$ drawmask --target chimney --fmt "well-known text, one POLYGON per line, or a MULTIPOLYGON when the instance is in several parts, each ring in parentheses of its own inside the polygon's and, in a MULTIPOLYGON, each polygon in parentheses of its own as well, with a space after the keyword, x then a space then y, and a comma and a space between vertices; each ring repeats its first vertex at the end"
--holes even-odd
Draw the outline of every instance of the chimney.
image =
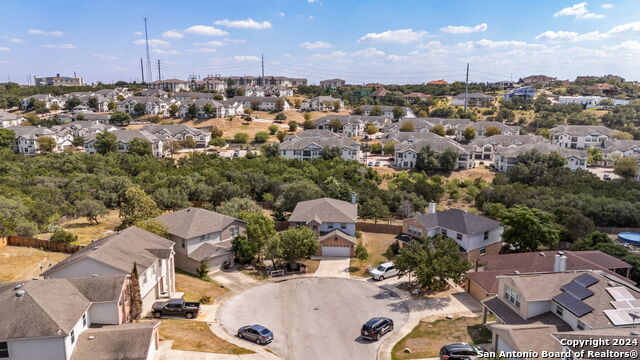
POLYGON ((352 192, 351 195, 351 203, 355 205, 356 203, 357 198, 355 192, 352 192))
POLYGON ((555 255, 554 262, 554 272, 562 272, 566 271, 567 265, 567 258, 564 254, 563 252, 559 252, 559 253, 555 255))
POLYGON ((431 201, 428 206, 428 212, 429 214, 433 214, 436 213, 437 209, 437 206, 435 202, 431 201))

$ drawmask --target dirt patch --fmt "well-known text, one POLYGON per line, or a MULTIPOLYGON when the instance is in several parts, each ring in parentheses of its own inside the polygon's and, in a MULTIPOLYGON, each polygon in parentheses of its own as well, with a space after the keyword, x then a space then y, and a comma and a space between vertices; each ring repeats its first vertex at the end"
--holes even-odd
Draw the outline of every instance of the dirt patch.
POLYGON ((384 254, 390 245, 395 242, 394 235, 389 234, 385 234, 362 232, 362 236, 361 240, 369 253, 369 257, 365 260, 360 260, 356 258, 351 258, 350 263, 349 272, 353 275, 366 277, 370 276, 364 272, 369 266, 374 267, 384 262, 388 261, 384 254))
MULTIPOLYGON (((62 228, 66 231, 70 232, 78 236, 78 240, 74 244, 84 245, 88 244, 92 241, 110 235, 121 222, 117 210, 112 210, 106 215, 99 218, 100 223, 96 224, 87 220, 87 218, 83 217, 66 221, 61 223, 62 228)), ((52 233, 42 233, 35 236, 38 238, 47 240, 51 237, 52 233)))
POLYGON ((12 246, 0 246, 0 282, 4 282, 29 280, 40 275, 40 273, 48 268, 49 264, 53 265, 67 258, 69 254, 55 252, 51 252, 33 248, 12 246))
POLYGON ((474 168, 465 170, 451 172, 447 179, 455 179, 466 180, 480 178, 488 183, 492 182, 494 177, 496 173, 483 165, 479 165, 474 168))
POLYGON ((201 279, 185 273, 180 272, 176 272, 176 291, 180 292, 184 292, 184 300, 189 301, 201 302, 204 297, 208 297, 212 302, 219 297, 228 292, 228 289, 222 285, 211 279, 201 279))
POLYGON ((242 348, 217 337, 210 329, 206 322, 190 320, 164 319, 161 323, 159 330, 160 336, 165 340, 174 340, 172 349, 179 350, 205 352, 225 354, 250 354, 255 352, 242 348))

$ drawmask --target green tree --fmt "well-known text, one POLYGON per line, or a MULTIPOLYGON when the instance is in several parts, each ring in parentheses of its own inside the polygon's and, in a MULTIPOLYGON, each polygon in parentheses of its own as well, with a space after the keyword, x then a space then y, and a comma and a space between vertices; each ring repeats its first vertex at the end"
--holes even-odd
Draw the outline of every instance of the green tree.
POLYGON ((249 135, 246 133, 236 133, 234 136, 234 142, 242 144, 245 144, 249 142, 249 135))
POLYGON ((87 100, 87 107, 94 111, 98 111, 99 103, 97 98, 96 97, 92 97, 87 100))
POLYGON ((136 263, 134 263, 130 276, 131 282, 129 288, 130 313, 129 315, 131 320, 139 320, 142 315, 142 302, 140 290, 139 277, 136 263))
POLYGON ((297 180, 295 181, 286 183, 282 185, 280 193, 276 200, 276 207, 282 211, 293 211, 297 203, 303 201, 319 198, 323 196, 322 190, 313 182, 309 180, 297 180))
POLYGON ((308 227, 304 226, 299 227, 291 227, 279 234, 280 252, 281 257, 291 264, 295 264, 298 260, 308 256, 312 256, 316 254, 320 245, 316 233, 308 227))
POLYGON ((276 157, 280 155, 278 143, 271 143, 269 144, 264 144, 261 146, 261 150, 264 156, 269 157, 276 157))
POLYGON ((120 126, 124 126, 128 125, 131 121, 132 119, 131 117, 128 113, 124 112, 116 112, 111 115, 109 119, 109 123, 112 124, 120 126))
POLYGON ((36 139, 36 143, 39 150, 43 153, 48 153, 52 152, 55 148, 56 147, 56 143, 55 139, 52 138, 47 136, 41 136, 36 139))
POLYGON ((274 222, 271 218, 266 216, 261 212, 241 212, 240 217, 243 220, 247 222, 247 237, 253 248, 255 249, 258 256, 263 252, 268 240, 276 235, 276 231, 274 222))
POLYGON ((555 223, 553 214, 544 211, 536 208, 532 208, 522 205, 518 205, 507 210, 504 215, 503 221, 505 225, 505 229, 502 236, 505 246, 505 251, 522 252, 538 251, 541 246, 551 249, 555 248, 559 240, 559 231, 555 223))
POLYGON ((72 145, 75 147, 80 147, 84 146, 84 144, 85 140, 83 136, 75 136, 72 141, 72 145))
POLYGON ((15 133, 13 130, 0 128, 0 149, 8 149, 12 148, 14 143, 15 137, 15 133))
POLYGON ((366 200, 362 205, 358 207, 359 217, 366 219, 372 219, 377 223, 378 220, 387 220, 390 218, 390 214, 389 209, 385 203, 378 197, 374 197, 366 200))
POLYGON ((637 175, 638 163, 636 159, 630 158, 620 158, 615 162, 614 169, 614 173, 622 177, 623 179, 628 180, 636 177, 637 175))
POLYGON ((279 131, 276 133, 276 137, 280 142, 284 141, 284 139, 287 135, 287 133, 283 131, 279 131))
POLYGON ((593 165, 603 160, 603 157, 600 148, 596 147, 591 147, 587 149, 588 157, 587 162, 589 165, 593 165))
POLYGON ((54 242, 71 243, 77 241, 77 235, 75 235, 62 229, 63 228, 59 228, 54 231, 54 232, 49 241, 54 242))
POLYGON ((373 124, 372 123, 368 123, 365 128, 365 132, 369 135, 372 135, 378 132, 379 131, 377 127, 373 124))
MULTIPOLYGON (((315 129, 317 128, 317 126, 313 121, 309 119, 305 119, 303 123, 302 122, 302 127, 304 130, 315 129)), ((308 113, 304 114, 307 115, 308 115, 308 113)))
POLYGON ((102 154, 106 154, 110 152, 117 152, 118 148, 116 135, 108 131, 104 130, 96 135, 96 139, 94 147, 98 153, 102 154))
POLYGON ((333 111, 335 112, 339 112, 342 106, 342 105, 340 101, 334 101, 332 105, 333 105, 333 111))
POLYGON ((274 135, 278 132, 279 128, 277 125, 270 125, 268 128, 269 133, 270 135, 274 135))
POLYGON ((177 116, 177 115, 179 111, 179 106, 176 104, 171 104, 168 109, 169 115, 173 117, 177 116))
MULTIPOLYGON (((512 110, 504 108, 500 108, 500 109, 496 115, 496 120, 499 121, 504 121, 511 122, 515 120, 515 114, 512 110)), ((491 135, 486 135, 489 136, 491 135)))
POLYGON ((282 112, 284 109, 285 104, 285 100, 282 98, 278 98, 276 101, 275 106, 275 110, 278 112, 282 112))
POLYGON ((136 115, 140 116, 145 114, 146 112, 146 108, 145 104, 141 103, 136 103, 134 106, 133 110, 136 115))
POLYGON ((382 115, 382 111, 380 107, 376 105, 377 106, 373 106, 369 113, 370 116, 380 116, 382 115))
POLYGON ((222 130, 217 127, 213 126, 210 131, 211 133, 212 138, 217 138, 222 137, 224 133, 223 130, 222 130))
POLYGON ((150 220, 145 220, 137 222, 133 225, 141 229, 159 236, 169 239, 170 235, 169 231, 167 226, 160 222, 151 218, 150 220))
POLYGON ((290 121, 288 124, 290 133, 291 132, 293 132, 297 130, 298 124, 296 121, 290 121))
POLYGON ((262 131, 255 133, 254 141, 257 143, 264 143, 268 140, 269 136, 270 135, 266 132, 262 131))
POLYGON ((121 207, 119 212, 119 216, 122 222, 117 228, 121 230, 129 227, 138 222, 150 219, 156 217, 160 212, 156 203, 144 190, 137 185, 133 185, 125 191, 121 207))
POLYGON ((415 131, 414 124, 410 122, 405 122, 401 124, 399 130, 401 132, 413 132, 415 131))
POLYGON ((447 171, 453 171, 456 167, 459 155, 456 151, 451 148, 447 148, 447 149, 438 155, 438 163, 440 168, 447 171))
POLYGON ((198 114, 198 107, 196 104, 192 103, 187 106, 186 117, 192 119, 197 118, 198 114))
POLYGON ((234 238, 231 243, 232 245, 232 250, 240 263, 248 264, 255 258, 258 253, 258 248, 257 250, 245 235, 239 235, 234 238))
POLYGON ((362 242, 358 242, 358 243, 355 249, 355 257, 360 260, 364 260, 363 261, 369 258, 369 254, 368 251, 362 242))
POLYGON ((210 103, 206 103, 203 107, 203 111, 207 117, 211 118, 212 117, 215 115, 215 109, 210 103))
POLYGON ((117 104, 115 102, 111 101, 107 103, 107 109, 110 111, 115 111, 117 108, 117 104))
POLYGON ((331 119, 328 124, 329 131, 330 130, 334 132, 339 132, 342 130, 343 126, 342 122, 338 119, 331 119))
POLYGON ((86 199, 80 200, 75 203, 76 213, 77 215, 86 217, 91 222, 99 223, 98 219, 100 216, 107 215, 108 211, 104 204, 100 201, 93 199, 86 199))
POLYGON ((444 127, 441 125, 434 125, 430 130, 431 132, 435 134, 443 137, 446 135, 446 131, 444 127))
POLYGON ((424 171, 428 172, 438 168, 439 164, 438 154, 432 150, 431 150, 430 146, 427 145, 420 150, 417 155, 415 167, 417 171, 424 171))
POLYGON ((495 126, 490 126, 485 129, 485 136, 490 137, 490 136, 499 135, 501 134, 501 132, 499 128, 495 126))
POLYGON ((320 156, 322 159, 327 160, 336 159, 341 157, 341 149, 337 147, 329 146, 324 146, 320 151, 320 156))
POLYGON ((141 138, 135 138, 130 141, 128 148, 128 152, 142 156, 148 155, 149 156, 153 155, 152 148, 152 144, 148 140, 141 138))
POLYGON ((399 106, 395 106, 393 109, 393 115, 394 119, 399 119, 403 117, 404 115, 404 110, 399 106))
POLYGON ((263 210, 257 203, 249 198, 245 197, 234 197, 220 204, 215 210, 217 212, 231 217, 238 218, 244 213, 259 213, 263 210))
POLYGON ((395 148, 396 142, 390 141, 392 142, 386 142, 383 146, 382 150, 385 155, 393 155, 395 151, 395 148))
POLYGON ((65 109, 67 110, 71 110, 77 106, 82 104, 82 101, 78 98, 74 96, 69 98, 65 101, 65 109))
POLYGON ((287 118, 285 114, 281 112, 277 113, 274 119, 274 120, 279 121, 281 122, 286 120, 287 118))
POLYGON ((466 142, 469 142, 473 140, 476 136, 476 131, 473 127, 469 126, 467 127, 466 127, 463 133, 463 136, 466 142))

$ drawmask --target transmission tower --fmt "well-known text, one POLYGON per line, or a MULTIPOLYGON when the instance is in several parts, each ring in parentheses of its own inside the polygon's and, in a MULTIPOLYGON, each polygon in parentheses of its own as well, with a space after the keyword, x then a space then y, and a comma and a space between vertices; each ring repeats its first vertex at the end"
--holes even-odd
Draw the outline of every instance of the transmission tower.
POLYGON ((152 80, 152 72, 150 55, 149 46, 148 34, 147 25, 147 20, 148 20, 145 16, 144 20, 145 34, 146 54, 146 63, 147 81, 151 82, 152 80))

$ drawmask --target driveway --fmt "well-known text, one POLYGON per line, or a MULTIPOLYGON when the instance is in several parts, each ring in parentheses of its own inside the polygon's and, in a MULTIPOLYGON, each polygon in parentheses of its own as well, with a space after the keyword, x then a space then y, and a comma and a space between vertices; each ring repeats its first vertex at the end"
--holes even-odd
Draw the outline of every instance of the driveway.
POLYGON ((276 339, 266 347, 288 360, 320 360, 331 359, 370 360, 375 358, 380 343, 363 340, 359 335, 361 325, 372 317, 381 316, 388 317, 394 320, 396 329, 402 327, 408 317, 408 310, 403 301, 391 293, 375 285, 365 281, 345 279, 308 277, 258 286, 230 298, 221 304, 218 313, 219 322, 229 334, 235 334, 239 327, 249 324, 262 324, 274 332, 276 339))
POLYGON ((314 275, 317 277, 337 277, 350 278, 349 270, 350 262, 350 258, 338 257, 322 257, 317 270, 314 275))
POLYGON ((223 271, 225 270, 216 270, 216 271, 209 273, 209 277, 233 291, 241 291, 246 290, 259 284, 259 281, 239 271, 235 270, 223 271))

